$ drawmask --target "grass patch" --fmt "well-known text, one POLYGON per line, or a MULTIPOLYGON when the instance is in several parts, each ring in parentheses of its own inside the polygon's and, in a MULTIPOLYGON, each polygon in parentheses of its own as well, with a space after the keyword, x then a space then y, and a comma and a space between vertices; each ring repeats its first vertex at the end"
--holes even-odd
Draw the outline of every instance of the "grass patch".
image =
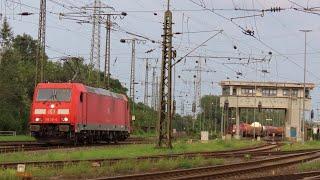
POLYGON ((302 150, 307 149, 319 149, 320 147, 320 141, 308 141, 303 144, 301 143, 286 143, 283 147, 282 145, 281 150, 286 151, 302 150))
POLYGON ((15 136, 0 136, 0 142, 3 141, 35 141, 35 138, 30 136, 24 135, 19 135, 15 136))
MULTIPOLYGON (((92 167, 90 163, 81 163, 77 164, 67 165, 62 168, 51 168, 47 167, 45 168, 27 167, 27 173, 31 174, 33 177, 43 179, 41 178, 58 177, 59 179, 92 178, 106 176, 112 176, 128 174, 148 172, 161 171, 177 169, 185 169, 189 168, 205 166, 214 165, 220 165, 224 164, 224 159, 205 159, 201 157, 196 157, 189 159, 182 158, 174 159, 164 159, 157 161, 152 161, 148 160, 142 161, 133 161, 119 162, 111 165, 107 164, 102 164, 101 167, 92 167)), ((0 170, 0 179, 16 179, 14 170, 7 169, 5 170, 0 170)))
POLYGON ((53 150, 49 151, 25 152, 20 152, 4 154, 0 154, 0 162, 17 162, 32 161, 67 160, 81 160, 101 158, 113 158, 128 157, 126 158, 141 156, 146 156, 164 154, 169 154, 189 152, 204 151, 215 151, 236 149, 255 146, 261 144, 261 142, 255 142, 243 140, 221 141, 223 140, 214 140, 207 143, 195 142, 197 143, 188 144, 185 142, 176 142, 173 149, 161 149, 155 148, 154 144, 143 144, 131 145, 100 147, 68 149, 53 150))
POLYGON ((3 179, 9 179, 7 180, 11 179, 9 180, 14 179, 18 179, 16 176, 16 170, 12 169, 7 169, 5 170, 0 170, 0 178, 3 179))
POLYGON ((131 133, 130 137, 136 138, 135 137, 141 138, 145 138, 156 137, 156 132, 154 131, 145 132, 140 130, 141 131, 134 131, 132 135, 131 133))
POLYGON ((311 171, 318 170, 320 169, 320 160, 315 160, 317 161, 308 162, 299 164, 298 167, 298 171, 301 172, 311 171))

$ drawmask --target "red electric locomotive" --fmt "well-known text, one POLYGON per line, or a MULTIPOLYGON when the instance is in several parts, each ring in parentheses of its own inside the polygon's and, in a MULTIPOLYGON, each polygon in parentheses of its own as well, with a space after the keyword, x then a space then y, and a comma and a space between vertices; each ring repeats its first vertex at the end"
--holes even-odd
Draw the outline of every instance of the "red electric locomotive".
POLYGON ((39 83, 35 89, 31 111, 30 122, 29 121, 31 134, 39 140, 50 142, 58 140, 66 140, 75 144, 86 143, 93 143, 97 141, 122 141, 129 137, 130 129, 130 123, 131 117, 128 100, 125 95, 118 94, 99 88, 89 87, 79 83, 39 83))

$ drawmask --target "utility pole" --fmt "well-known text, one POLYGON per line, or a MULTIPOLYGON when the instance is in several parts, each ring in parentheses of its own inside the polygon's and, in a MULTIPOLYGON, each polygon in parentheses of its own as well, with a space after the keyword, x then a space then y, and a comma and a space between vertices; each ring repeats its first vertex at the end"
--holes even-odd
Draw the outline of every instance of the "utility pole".
POLYGON ((197 95, 196 90, 197 84, 196 86, 197 82, 196 84, 196 78, 197 78, 195 74, 194 77, 194 83, 193 81, 194 87, 194 94, 193 99, 194 97, 192 105, 193 119, 194 117, 193 124, 193 129, 195 132, 195 123, 197 119, 197 95))
POLYGON ((181 115, 184 116, 185 114, 185 109, 184 104, 185 106, 185 101, 182 97, 181 104, 181 115))
POLYGON ((159 91, 159 85, 160 77, 158 76, 156 77, 155 86, 155 109, 158 110, 157 107, 158 109, 159 103, 159 93, 160 89, 159 91))
POLYGON ((152 109, 156 110, 157 108, 156 104, 156 100, 157 96, 156 95, 158 90, 156 88, 157 79, 155 78, 157 78, 156 75, 156 67, 152 67, 152 90, 151 94, 152 92, 151 97, 152 97, 151 101, 151 105, 152 109))
POLYGON ((163 44, 162 56, 161 75, 160 84, 159 99, 158 122, 158 138, 157 147, 161 147, 165 144, 166 148, 172 148, 171 136, 172 132, 172 56, 173 58, 172 49, 172 13, 170 10, 170 0, 168 0, 167 9, 164 15, 164 28, 163 40, 162 44, 163 44))
POLYGON ((306 53, 307 49, 306 44, 307 44, 306 40, 307 42, 307 33, 313 31, 311 30, 299 30, 305 34, 305 47, 304 52, 305 50, 304 55, 304 80, 303 101, 303 113, 302 117, 303 116, 301 121, 302 125, 301 126, 303 127, 299 129, 301 129, 302 143, 304 143, 304 134, 305 128, 304 130, 305 124, 305 99, 306 83, 306 65, 307 67, 306 63, 307 57, 306 53))
POLYGON ((36 67, 35 82, 35 86, 37 85, 39 78, 41 83, 44 81, 44 67, 45 49, 45 45, 46 27, 46 0, 40 0, 40 10, 39 17, 38 36, 38 45, 36 63, 36 67), (40 79, 39 77, 40 74, 40 79), (40 73, 39 71, 40 69, 40 73))
POLYGON ((148 105, 148 90, 149 86, 148 85, 149 81, 148 83, 149 71, 149 65, 148 58, 144 59, 146 60, 146 64, 145 77, 145 84, 144 99, 144 103, 147 107, 148 105))
MULTIPOLYGON (((101 29, 100 18, 101 20, 100 12, 99 8, 101 7, 101 1, 99 0, 95 0, 94 3, 93 10, 93 14, 92 31, 91 44, 90 61, 90 65, 95 69, 99 71, 100 71, 100 45, 101 47, 100 41, 101 33, 101 29)), ((99 80, 99 74, 98 76, 98 82, 99 80)))
MULTIPOLYGON (((197 77, 196 86, 196 102, 197 104, 196 109, 201 109, 200 107, 201 101, 200 103, 201 99, 201 88, 202 76, 201 78, 202 74, 201 72, 202 70, 201 63, 201 59, 198 60, 197 71, 197 75, 196 79, 197 77)), ((200 115, 200 133, 202 129, 202 117, 200 112, 199 111, 200 115)))
MULTIPOLYGON (((154 60, 158 61, 158 58, 138 58, 141 59, 145 60, 146 64, 145 77, 145 83, 144 98, 144 104, 148 106, 149 92, 149 75, 150 65, 149 60, 154 60)), ((152 84, 154 82, 153 80, 152 84)), ((152 108, 152 105, 151 106, 152 108)))
POLYGON ((135 56, 136 48, 135 50, 136 41, 134 38, 131 42, 132 46, 132 50, 131 63, 130 80, 130 97, 132 98, 133 104, 135 101, 135 56))
MULTIPOLYGON (((111 48, 111 28, 114 24, 117 25, 117 24, 111 21, 111 17, 118 16, 121 18, 127 15, 127 13, 123 12, 119 13, 110 13, 104 14, 102 15, 106 15, 106 23, 105 21, 106 29, 106 41, 105 56, 105 60, 104 77, 104 81, 106 85, 106 89, 110 89, 111 88, 110 79, 111 79, 110 64, 111 59, 110 58, 111 52, 110 54, 111 48)), ((114 8, 112 7, 108 7, 112 9, 114 8)))
POLYGON ((136 39, 138 38, 134 38, 130 39, 121 39, 120 42, 123 43, 131 43, 132 47, 131 58, 131 64, 130 79, 130 83, 129 96, 132 100, 134 104, 135 101, 135 83, 136 85, 135 78, 135 70, 136 52, 136 43, 146 43, 146 40, 136 39))

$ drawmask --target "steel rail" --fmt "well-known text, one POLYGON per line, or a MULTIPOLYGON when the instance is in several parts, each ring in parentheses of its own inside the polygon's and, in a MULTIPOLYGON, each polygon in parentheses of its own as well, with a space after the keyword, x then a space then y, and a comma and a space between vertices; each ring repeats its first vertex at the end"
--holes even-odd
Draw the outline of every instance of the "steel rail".
MULTIPOLYGON (((56 166, 63 166, 66 164, 78 163, 83 162, 91 162, 106 163, 110 164, 121 161, 136 160, 136 161, 143 160, 154 160, 152 161, 163 159, 172 159, 181 157, 186 158, 191 158, 200 156, 203 157, 208 158, 231 157, 245 157, 243 156, 250 153, 253 155, 255 155, 251 153, 263 153, 256 155, 270 155, 269 149, 270 150, 271 150, 278 146, 275 145, 263 145, 265 146, 258 147, 252 148, 254 147, 227 151, 223 151, 201 152, 180 153, 172 154, 157 155, 149 156, 141 156, 133 158, 105 158, 95 159, 79 160, 57 161, 38 161, 16 162, 4 162, 0 163, 0 168, 10 168, 15 167, 19 164, 22 164, 34 166, 43 166, 47 165, 56 166)), ((273 152, 278 154, 280 152, 273 152)))
MULTIPOLYGON (((67 145, 55 144, 49 144, 34 142, 8 142, 0 144, 0 154, 8 153, 12 152, 31 151, 51 149, 73 148, 82 147, 106 146, 130 145, 131 144, 152 144, 153 142, 154 141, 143 139, 131 138, 123 142, 113 143, 99 143, 90 145, 84 145, 74 146, 66 144, 67 145)), ((261 146, 255 146, 247 148, 239 149, 242 151, 243 150, 254 150, 257 148, 262 148, 268 145, 263 145, 261 146)), ((237 150, 230 150, 226 152, 237 151, 239 150, 235 149, 237 150)))
POLYGON ((79 145, 76 146, 68 144, 49 144, 33 141, 4 141, 0 142, 0 154, 8 153, 13 152, 32 151, 52 149, 76 148, 81 147, 85 147, 106 146, 116 146, 121 145, 142 144, 147 144, 152 142, 153 141, 143 138, 142 138, 133 137, 129 138, 125 141, 121 142, 113 143, 100 142, 95 144, 79 145))
POLYGON ((294 180, 303 179, 307 180, 316 179, 320 179, 320 171, 312 171, 308 172, 296 173, 283 175, 269 176, 260 177, 252 178, 247 178, 245 179, 252 180, 271 180, 269 179, 276 180, 280 180, 287 179, 294 180))
POLYGON ((84 145, 73 146, 71 145, 54 145, 37 143, 35 144, 27 144, 8 146, 0 146, 0 154, 10 153, 15 152, 34 151, 44 150, 61 149, 79 148, 84 147, 98 147, 107 146, 105 147, 112 146, 132 145, 137 144, 148 144, 151 142, 145 141, 123 141, 125 142, 111 143, 103 143, 84 145))
POLYGON ((218 179, 227 178, 229 177, 236 178, 245 173, 250 173, 259 171, 263 170, 264 171, 276 168, 295 164, 311 160, 320 157, 320 151, 315 151, 317 152, 313 152, 303 153, 284 158, 281 158, 275 161, 268 161, 261 163, 253 164, 246 166, 224 170, 220 172, 209 172, 201 174, 187 176, 185 177, 172 178, 176 180, 197 179, 218 179))
POLYGON ((229 177, 234 175, 238 175, 242 173, 255 171, 260 170, 265 170, 265 168, 273 168, 278 166, 282 166, 296 163, 320 157, 320 150, 311 151, 302 153, 291 154, 279 157, 272 158, 247 162, 224 165, 213 166, 207 167, 195 168, 184 170, 177 170, 160 172, 152 173, 148 173, 132 175, 111 177, 99 178, 100 179, 212 179, 216 178, 220 179, 224 177, 229 177))

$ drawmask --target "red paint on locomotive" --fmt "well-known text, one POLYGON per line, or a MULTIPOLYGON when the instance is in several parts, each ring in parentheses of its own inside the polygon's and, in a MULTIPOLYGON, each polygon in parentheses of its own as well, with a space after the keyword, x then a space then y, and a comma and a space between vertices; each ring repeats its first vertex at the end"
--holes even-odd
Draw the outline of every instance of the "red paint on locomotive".
POLYGON ((130 125, 131 115, 127 97, 124 95, 118 94, 99 88, 89 87, 79 83, 39 83, 35 89, 31 111, 30 122, 30 131, 37 139, 53 139, 57 138, 70 140, 78 143, 100 141, 98 140, 112 141, 125 140, 129 135, 131 126, 130 125))

